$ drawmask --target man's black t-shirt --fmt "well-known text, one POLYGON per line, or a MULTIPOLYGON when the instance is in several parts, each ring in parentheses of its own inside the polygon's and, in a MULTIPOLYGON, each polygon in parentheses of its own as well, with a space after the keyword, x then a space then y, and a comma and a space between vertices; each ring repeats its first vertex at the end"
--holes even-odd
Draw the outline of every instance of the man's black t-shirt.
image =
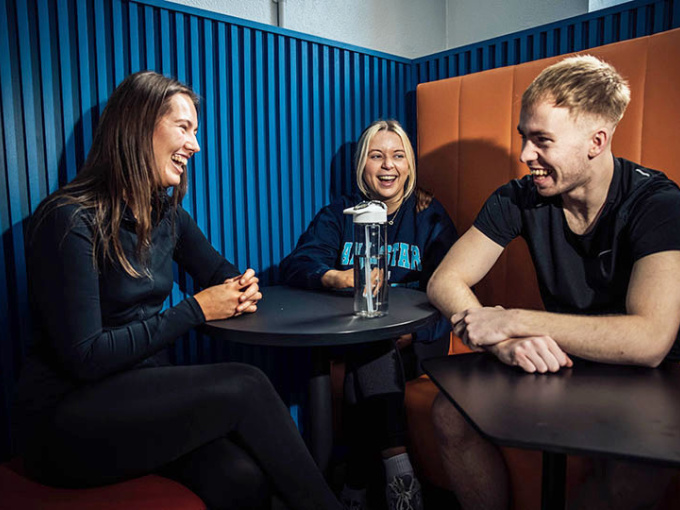
MULTIPOLYGON (((504 247, 517 236, 522 236, 527 241, 537 274, 541 295, 546 309, 551 312, 594 315, 626 313, 626 295, 633 265, 639 259, 650 254, 670 250, 680 250, 680 188, 661 172, 645 168, 621 158, 615 158, 614 174, 602 213, 594 228, 586 235, 576 235, 569 228, 563 212, 560 197, 545 198, 538 194, 530 176, 512 181, 501 187, 487 200, 473 225, 495 242, 504 247)), ((667 358, 680 360, 680 336, 667 358)))

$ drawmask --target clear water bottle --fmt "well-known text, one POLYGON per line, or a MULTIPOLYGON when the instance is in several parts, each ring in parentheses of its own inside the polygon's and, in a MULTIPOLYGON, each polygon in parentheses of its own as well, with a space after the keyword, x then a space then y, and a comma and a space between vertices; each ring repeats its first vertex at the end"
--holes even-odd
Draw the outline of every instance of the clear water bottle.
POLYGON ((359 316, 368 318, 384 316, 388 311, 388 283, 386 235, 387 211, 387 206, 379 201, 364 201, 342 212, 353 215, 354 232, 354 313, 359 316))

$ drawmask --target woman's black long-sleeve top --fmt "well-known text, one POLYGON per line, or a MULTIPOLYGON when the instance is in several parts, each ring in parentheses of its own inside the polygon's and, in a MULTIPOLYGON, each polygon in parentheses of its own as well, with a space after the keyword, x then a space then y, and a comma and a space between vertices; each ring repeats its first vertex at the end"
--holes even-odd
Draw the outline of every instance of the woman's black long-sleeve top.
POLYGON ((194 297, 188 297, 173 307, 161 309, 173 286, 173 260, 188 272, 201 287, 222 283, 227 278, 240 272, 213 248, 188 213, 180 207, 175 211, 166 202, 153 229, 146 270, 135 255, 137 240, 134 218, 127 209, 122 221, 120 237, 123 249, 135 269, 145 276, 138 278, 131 277, 118 265, 95 260, 94 239, 91 214, 69 204, 53 207, 39 219, 27 242, 27 267, 29 279, 29 296, 35 333, 34 346, 24 365, 15 406, 16 421, 34 420, 50 410, 68 392, 125 370, 155 364, 154 357, 186 332, 205 321, 203 313, 194 297))

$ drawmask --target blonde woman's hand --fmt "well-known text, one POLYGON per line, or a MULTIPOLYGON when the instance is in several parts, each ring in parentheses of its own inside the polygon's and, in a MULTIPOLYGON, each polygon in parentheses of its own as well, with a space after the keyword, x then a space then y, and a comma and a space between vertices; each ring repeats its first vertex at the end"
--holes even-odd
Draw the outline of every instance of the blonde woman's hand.
POLYGON ((323 287, 341 289, 354 287, 354 270, 352 269, 342 271, 338 270, 330 270, 322 275, 321 282, 323 287))

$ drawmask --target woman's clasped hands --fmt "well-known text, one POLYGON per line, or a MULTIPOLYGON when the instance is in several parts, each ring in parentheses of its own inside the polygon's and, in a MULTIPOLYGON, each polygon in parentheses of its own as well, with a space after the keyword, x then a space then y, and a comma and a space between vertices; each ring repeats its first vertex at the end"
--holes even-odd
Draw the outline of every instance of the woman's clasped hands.
POLYGON ((258 284, 259 280, 256 276, 255 271, 249 268, 241 275, 226 279, 222 284, 212 286, 201 291, 194 296, 202 310, 207 321, 225 319, 238 316, 244 313, 254 313, 257 309, 257 303, 262 297, 258 284))

